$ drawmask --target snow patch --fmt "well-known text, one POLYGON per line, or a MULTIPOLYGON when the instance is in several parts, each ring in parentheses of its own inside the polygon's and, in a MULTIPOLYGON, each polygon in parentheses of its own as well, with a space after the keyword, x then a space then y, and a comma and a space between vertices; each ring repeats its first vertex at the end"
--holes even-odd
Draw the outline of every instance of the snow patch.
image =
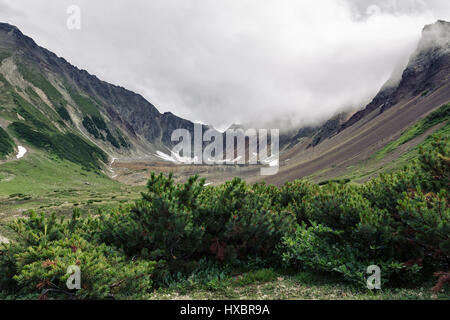
POLYGON ((16 156, 17 160, 18 159, 22 158, 26 153, 28 151, 22 146, 18 146, 18 154, 16 156))
POLYGON ((179 164, 190 164, 194 163, 199 159, 196 157, 193 159, 189 157, 183 157, 178 154, 174 153, 176 152, 171 151, 171 155, 166 154, 160 151, 157 151, 156 156, 166 161, 167 161, 179 164))

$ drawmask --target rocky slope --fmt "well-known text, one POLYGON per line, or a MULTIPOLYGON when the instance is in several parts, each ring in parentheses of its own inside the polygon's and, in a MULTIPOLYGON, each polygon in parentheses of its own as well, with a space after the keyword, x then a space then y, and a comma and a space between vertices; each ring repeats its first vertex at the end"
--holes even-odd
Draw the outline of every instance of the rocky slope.
POLYGON ((448 83, 450 75, 450 23, 445 21, 439 21, 436 23, 425 27, 417 49, 411 57, 408 66, 404 71, 400 82, 395 86, 390 85, 390 80, 374 98, 371 103, 362 110, 354 115, 340 127, 339 132, 351 126, 372 112, 378 109, 380 114, 393 106, 403 99, 407 99, 422 94, 425 96, 437 89, 448 83))
MULTIPOLYGON (((70 64, 64 59, 41 47, 15 27, 4 23, 0 23, 0 126, 17 140, 23 140, 34 147, 42 148, 43 146, 28 139, 23 131, 32 130, 41 132, 51 140, 54 136, 73 134, 78 140, 73 147, 78 143, 92 145, 93 150, 97 147, 112 157, 139 157, 152 155, 155 151, 171 146, 170 136, 174 128, 185 128, 193 132, 193 123, 169 113, 162 114, 150 103, 140 95, 125 89, 100 80, 95 76, 70 64), (47 124, 51 128, 46 128, 42 124, 47 124)), ((101 159, 101 151, 97 150, 101 159)))
POLYGON ((280 184, 286 181, 307 176, 314 176, 316 180, 331 178, 344 175, 359 165, 359 169, 379 150, 395 139, 399 138, 403 132, 435 110, 450 101, 450 22, 440 21, 425 27, 423 33, 416 50, 411 56, 408 64, 402 75, 400 81, 389 81, 366 107, 353 115, 347 120, 344 114, 316 128, 301 128, 295 137, 289 140, 289 147, 282 155, 280 172, 275 176, 265 178, 266 182, 280 184))

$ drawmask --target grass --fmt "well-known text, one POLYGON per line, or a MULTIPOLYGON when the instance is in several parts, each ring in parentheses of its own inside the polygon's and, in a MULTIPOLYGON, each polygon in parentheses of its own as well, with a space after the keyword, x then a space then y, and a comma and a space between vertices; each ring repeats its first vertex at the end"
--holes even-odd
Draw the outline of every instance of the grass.
POLYGON ((201 285, 193 284, 176 288, 166 288, 157 290, 148 298, 156 300, 176 299, 197 300, 316 300, 320 299, 333 300, 422 300, 439 299, 446 300, 450 299, 449 290, 435 294, 431 291, 432 283, 428 284, 422 287, 397 289, 387 288, 375 292, 362 288, 358 288, 340 283, 324 275, 317 275, 307 272, 302 272, 295 274, 287 274, 283 271, 278 272, 271 269, 263 269, 255 271, 221 279, 213 284, 201 285))
MULTIPOLYGON (((13 123, 9 125, 8 129, 10 134, 34 147, 42 149, 59 157, 81 165, 87 169, 99 170, 102 166, 101 162, 106 163, 108 158, 105 152, 79 135, 76 131, 69 130, 65 132, 60 132, 51 119, 56 120, 65 128, 63 120, 67 121, 71 121, 70 116, 65 107, 65 103, 64 99, 57 89, 41 74, 37 71, 26 66, 22 63, 18 63, 18 67, 25 79, 32 83, 35 86, 40 88, 57 108, 57 113, 43 102, 31 87, 26 89, 33 102, 41 108, 38 108, 18 94, 11 87, 6 87, 1 90, 1 97, 9 97, 12 104, 11 110, 25 119, 25 121, 17 121, 17 119, 13 119, 13 123)), ((8 86, 8 82, 0 77, 0 80, 8 86)))
POLYGON ((0 164, 0 225, 0 234, 8 237, 5 222, 22 214, 28 210, 34 210, 40 212, 56 212, 68 216, 72 213, 74 208, 79 208, 86 214, 96 214, 99 208, 113 208, 125 203, 130 203, 140 198, 140 192, 144 191, 144 187, 134 187, 123 185, 101 173, 89 172, 84 170, 81 166, 69 161, 60 159, 56 157, 49 157, 39 150, 29 150, 28 154, 23 159, 0 164))
POLYGON ((63 107, 67 104, 65 100, 61 94, 40 72, 30 68, 23 63, 17 63, 18 68, 24 79, 31 83, 36 87, 42 90, 52 103, 56 107, 63 107))
POLYGON ((22 122, 15 121, 8 127, 21 141, 25 141, 37 148, 40 148, 58 156, 59 158, 68 160, 81 165, 87 169, 98 169, 101 167, 100 162, 107 163, 107 154, 98 147, 87 142, 76 134, 70 133, 58 133, 60 132, 49 133, 45 131, 40 131, 22 122))
POLYGON ((369 159, 358 164, 348 167, 345 173, 336 177, 335 180, 341 180, 350 179, 352 183, 361 183, 381 173, 390 172, 400 169, 409 164, 417 158, 421 147, 426 149, 430 148, 434 138, 438 136, 450 138, 450 125, 449 121, 450 104, 446 104, 437 110, 405 131, 398 139, 388 144, 377 152, 369 159), (399 146, 419 136, 437 124, 446 122, 445 125, 438 129, 427 137, 419 144, 402 154, 398 157, 387 162, 381 166, 377 164, 391 152, 395 150, 399 146))
POLYGON ((385 157, 389 153, 393 151, 402 145, 410 141, 424 133, 431 128, 436 125, 448 121, 450 118, 450 103, 442 106, 437 110, 433 112, 425 118, 421 120, 414 125, 409 128, 396 140, 391 142, 378 151, 375 155, 375 159, 379 160, 385 157))
POLYGON ((72 87, 68 85, 67 84, 66 88, 73 101, 75 102, 83 114, 84 115, 93 115, 100 116, 99 110, 98 112, 99 107, 94 101, 87 97, 80 94, 77 90, 72 87))
POLYGON ((12 98, 14 103, 16 107, 16 111, 28 122, 32 124, 38 131, 50 133, 56 130, 48 120, 44 114, 18 94, 12 91, 12 98))
POLYGON ((384 167, 380 169, 384 172, 390 172, 396 170, 405 166, 409 164, 417 158, 419 153, 419 149, 422 148, 426 149, 430 149, 433 141, 435 137, 439 136, 444 137, 450 137, 450 122, 430 135, 423 141, 419 144, 410 150, 406 152, 399 157, 389 163, 384 167))
POLYGON ((13 141, 6 131, 1 127, 0 128, 0 159, 4 159, 7 155, 13 152, 14 150, 15 145, 13 141))

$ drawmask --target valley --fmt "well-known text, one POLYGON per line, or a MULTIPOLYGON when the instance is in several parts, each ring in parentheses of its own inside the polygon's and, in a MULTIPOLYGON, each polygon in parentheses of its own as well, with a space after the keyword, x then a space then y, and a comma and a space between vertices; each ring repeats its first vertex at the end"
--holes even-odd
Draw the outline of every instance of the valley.
MULTIPOLYGON (((289 130, 280 129, 280 152, 265 165, 279 164, 277 174, 261 176, 262 165, 241 164, 223 165, 192 164, 193 160, 179 163, 167 153, 176 144, 170 137, 175 129, 184 129, 193 137, 199 126, 202 133, 212 128, 219 138, 225 135, 207 125, 196 126, 194 122, 168 112, 162 113, 141 95, 102 80, 40 46, 14 26, 0 22, 0 243, 9 243, 0 249, 0 282, 6 289, 0 292, 0 297, 48 299, 48 292, 41 288, 57 288, 55 298, 108 299, 243 298, 306 299, 327 298, 346 299, 448 299, 448 292, 439 284, 448 277, 448 221, 450 106, 450 23, 441 20, 424 28, 416 49, 398 80, 389 79, 369 104, 337 114, 327 121, 289 130), (79 292, 68 292, 53 284, 66 276, 67 264, 82 265, 88 283, 79 292), (390 286, 378 296, 366 290, 366 267, 375 264, 383 266, 383 283, 390 286), (410 290, 402 286, 411 279, 422 286, 410 290), (318 272, 319 277, 304 271, 309 268, 318 272)), ((244 136, 244 151, 251 151, 244 136)), ((235 144, 232 158, 241 149, 235 144)))
POLYGON ((1 148, 0 171, 0 214, 3 222, 29 210, 52 211, 68 214, 76 207, 89 214, 100 208, 134 201, 144 189, 151 172, 168 174, 173 172, 175 181, 184 182, 192 175, 200 175, 208 185, 217 186, 234 177, 240 177, 250 183, 263 182, 280 186, 286 182, 301 178, 318 183, 337 180, 360 184, 382 173, 400 168, 416 156, 418 148, 432 134, 437 132, 448 136, 448 111, 422 131, 415 133, 414 128, 430 114, 450 101, 449 64, 449 52, 448 41, 438 52, 428 53, 426 43, 448 37, 448 22, 440 22, 424 29, 424 35, 396 88, 383 89, 365 109, 352 114, 341 115, 316 128, 302 128, 297 132, 283 135, 280 156, 280 170, 275 176, 259 176, 260 165, 199 165, 177 164, 162 160, 156 156, 157 152, 171 147, 170 132, 176 128, 186 128, 193 132, 194 124, 168 113, 161 114, 140 96, 121 88, 104 83, 83 70, 79 70, 36 44, 13 26, 0 24, 0 142, 1 148), (432 64, 442 66, 432 72, 425 67, 432 64), (421 81, 424 72, 428 72, 426 86, 421 81), (413 136, 404 140, 405 132, 413 136), (414 74, 411 70, 426 70, 414 74))

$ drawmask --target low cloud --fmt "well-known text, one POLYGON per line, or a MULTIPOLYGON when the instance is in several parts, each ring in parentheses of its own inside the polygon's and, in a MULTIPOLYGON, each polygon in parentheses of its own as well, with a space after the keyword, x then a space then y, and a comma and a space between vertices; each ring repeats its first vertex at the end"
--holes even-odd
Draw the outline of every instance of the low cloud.
POLYGON ((103 79, 141 93, 161 111, 170 111, 182 117, 211 124, 221 129, 235 122, 262 127, 275 120, 285 127, 311 124, 325 120, 342 109, 361 107, 372 97, 398 66, 404 66, 416 45, 423 27, 439 18, 448 20, 450 9, 446 1, 400 1, 333 0, 311 1, 287 0, 268 1, 262 0, 184 0, 120 1, 102 0, 90 1, 16 0, 12 1, 0 0, 0 8, 6 4, 13 9, 0 12, 0 20, 15 24, 43 46, 103 79), (73 3, 82 8, 82 29, 73 31, 66 29, 66 7, 73 3))

